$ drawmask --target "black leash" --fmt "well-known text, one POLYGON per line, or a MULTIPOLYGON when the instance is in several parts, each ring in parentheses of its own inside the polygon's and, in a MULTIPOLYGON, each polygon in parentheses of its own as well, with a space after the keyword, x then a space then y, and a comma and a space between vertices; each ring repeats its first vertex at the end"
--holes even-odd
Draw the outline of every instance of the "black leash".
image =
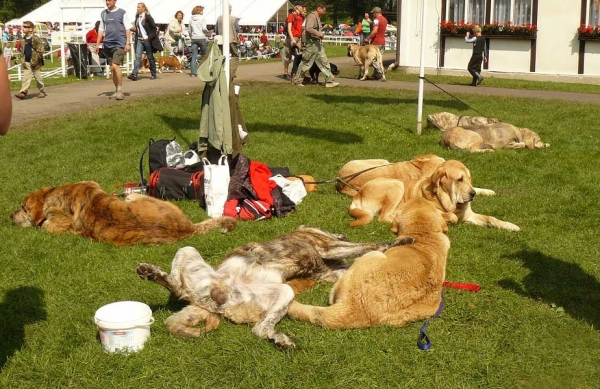
POLYGON ((352 174, 344 177, 337 177, 332 180, 327 180, 310 182, 302 180, 305 184, 318 184, 338 182, 352 189, 353 190, 358 191, 359 189, 354 187, 349 183, 345 180, 351 180, 364 173, 371 170, 378 168, 388 166, 393 164, 391 163, 388 164, 375 166, 352 174))
POLYGON ((460 102, 472 110, 478 113, 482 116, 486 118, 490 117, 486 115, 477 110, 457 97, 448 92, 436 84, 429 80, 425 77, 420 77, 419 75, 419 79, 422 79, 426 81, 432 85, 448 95, 454 99, 460 102))

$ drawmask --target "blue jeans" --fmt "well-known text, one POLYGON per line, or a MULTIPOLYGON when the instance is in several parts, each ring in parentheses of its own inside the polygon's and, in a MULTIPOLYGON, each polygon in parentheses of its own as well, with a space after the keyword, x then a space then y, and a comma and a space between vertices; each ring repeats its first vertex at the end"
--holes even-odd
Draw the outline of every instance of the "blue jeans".
POLYGON ((197 61, 199 55, 201 59, 205 55, 207 47, 207 39, 192 39, 191 44, 192 42, 191 49, 191 75, 197 75, 197 61))
POLYGON ((151 42, 144 41, 140 39, 137 40, 135 55, 136 53, 136 57, 134 62, 134 66, 132 74, 137 75, 141 64, 141 60, 143 52, 145 51, 149 60, 150 64, 150 69, 151 75, 156 76, 156 64, 155 59, 153 53, 151 42))

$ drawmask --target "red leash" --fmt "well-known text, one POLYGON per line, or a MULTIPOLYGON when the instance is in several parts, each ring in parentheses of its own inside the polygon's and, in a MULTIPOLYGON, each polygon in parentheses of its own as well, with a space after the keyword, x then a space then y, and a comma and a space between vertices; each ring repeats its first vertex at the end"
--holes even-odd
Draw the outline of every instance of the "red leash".
POLYGON ((472 292, 478 292, 481 288, 480 286, 476 284, 464 283, 444 282, 443 285, 444 287, 448 287, 456 289, 464 290, 472 292))

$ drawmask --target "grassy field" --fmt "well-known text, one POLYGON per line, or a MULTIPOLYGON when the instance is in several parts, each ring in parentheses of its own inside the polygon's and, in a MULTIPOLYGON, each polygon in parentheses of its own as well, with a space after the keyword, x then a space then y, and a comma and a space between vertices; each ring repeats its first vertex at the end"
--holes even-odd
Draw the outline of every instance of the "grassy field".
MULTIPOLYGON (((448 235, 452 243, 447 270, 448 281, 476 283, 483 287, 478 294, 447 288, 443 314, 428 327, 433 349, 424 353, 415 346, 421 322, 398 328, 333 331, 285 318, 277 327, 295 340, 298 349, 282 352, 251 334, 249 325, 233 325, 225 320, 217 330, 196 340, 170 336, 162 321, 181 307, 163 288, 137 278, 135 269, 137 262, 150 262, 168 269, 177 248, 194 245, 213 266, 232 248, 251 241, 265 241, 307 223, 345 234, 353 241, 378 241, 394 239, 388 225, 376 222, 358 229, 347 228, 349 198, 336 193, 332 184, 323 184, 285 218, 256 222, 242 222, 229 234, 210 233, 166 246, 117 248, 72 235, 51 236, 43 231, 12 226, 8 215, 19 207, 24 195, 45 186, 93 179, 109 192, 116 191, 120 183, 139 180, 137 172, 138 157, 149 139, 176 137, 185 148, 197 138, 200 93, 136 100, 18 127, 0 140, 4 166, 0 173, 0 215, 1 250, 0 289, 0 387, 15 388, 234 388, 420 388, 424 387, 475 388, 599 388, 600 309, 599 220, 600 142, 597 132, 597 106, 589 104, 460 95, 466 103, 501 120, 536 130, 552 148, 540 150, 502 150, 485 154, 467 154, 441 149, 438 130, 425 129, 421 136, 415 135, 416 93, 396 90, 364 90, 347 87, 331 89, 313 87, 290 89, 288 85, 249 83, 244 86, 241 103, 251 138, 243 153, 270 166, 287 166, 296 174, 311 174, 318 180, 332 180, 341 166, 350 159, 382 158, 398 162, 425 152, 463 161, 471 170, 476 186, 496 190, 497 196, 475 198, 472 209, 520 225, 520 233, 463 225, 451 226, 448 235), (118 300, 135 300, 151 305, 156 321, 144 350, 129 356, 103 353, 92 316, 99 307, 118 300)), ((440 93, 429 93, 425 98, 424 115, 444 110, 463 115, 474 114, 440 93)), ((298 297, 302 301, 325 306, 331 284, 324 283, 298 297)), ((192 201, 178 203, 192 220, 204 220, 207 215, 192 201)))

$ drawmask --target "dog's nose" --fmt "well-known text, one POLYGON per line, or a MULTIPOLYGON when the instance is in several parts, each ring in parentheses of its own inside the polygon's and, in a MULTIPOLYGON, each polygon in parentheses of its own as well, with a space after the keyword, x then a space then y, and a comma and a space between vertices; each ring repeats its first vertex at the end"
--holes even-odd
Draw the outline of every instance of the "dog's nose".
POLYGON ((473 200, 476 194, 476 192, 473 188, 473 190, 471 190, 469 194, 470 194, 470 199, 473 200))

